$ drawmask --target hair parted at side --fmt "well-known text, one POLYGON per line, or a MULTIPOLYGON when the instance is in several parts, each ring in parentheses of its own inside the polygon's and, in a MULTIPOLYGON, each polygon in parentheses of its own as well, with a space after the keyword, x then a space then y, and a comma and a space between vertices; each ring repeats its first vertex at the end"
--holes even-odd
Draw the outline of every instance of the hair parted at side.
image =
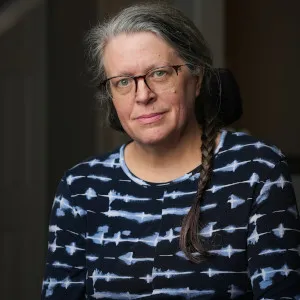
MULTIPOLYGON (((190 67, 191 71, 194 75, 203 76, 203 69, 205 74, 205 79, 203 83, 209 85, 209 78, 218 74, 212 66, 212 58, 211 53, 201 33, 191 20, 188 19, 182 12, 171 6, 161 3, 148 3, 146 4, 139 4, 128 7, 119 12, 116 16, 96 26, 89 31, 86 37, 88 48, 87 54, 90 61, 90 70, 93 76, 93 80, 97 86, 106 79, 106 75, 103 62, 103 54, 106 46, 110 39, 123 33, 152 32, 167 42, 188 65, 196 67, 194 68, 190 67)), ((202 143, 201 147, 202 159, 202 163, 200 171, 200 179, 198 185, 197 196, 188 214, 184 217, 180 237, 180 246, 182 250, 190 260, 197 263, 208 256, 208 252, 199 237, 200 221, 200 205, 205 193, 206 188, 212 177, 213 159, 215 145, 215 141, 220 128, 215 105, 201 98, 201 91, 200 96, 196 99, 195 106, 195 111, 196 117, 202 128, 202 143)), ((101 107, 106 113, 106 122, 113 128, 119 131, 124 131, 119 120, 111 99, 107 93, 106 89, 100 87, 96 95, 96 97, 101 107)))

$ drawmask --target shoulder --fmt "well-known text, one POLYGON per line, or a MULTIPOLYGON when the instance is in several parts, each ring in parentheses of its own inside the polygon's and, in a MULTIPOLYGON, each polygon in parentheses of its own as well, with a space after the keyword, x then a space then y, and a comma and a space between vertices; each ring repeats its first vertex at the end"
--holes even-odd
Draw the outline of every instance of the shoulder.
POLYGON ((233 157, 237 159, 249 160, 261 162, 270 162, 270 164, 275 164, 281 161, 286 159, 285 155, 278 147, 273 144, 253 136, 251 134, 239 131, 226 131, 226 135, 223 146, 220 150, 220 154, 233 157))
POLYGON ((66 171, 64 176, 69 186, 75 179, 81 177, 90 178, 98 176, 103 175, 103 180, 105 180, 105 174, 111 173, 114 170, 120 168, 120 149, 124 146, 120 146, 112 151, 101 155, 91 156, 81 161, 67 170, 66 171))

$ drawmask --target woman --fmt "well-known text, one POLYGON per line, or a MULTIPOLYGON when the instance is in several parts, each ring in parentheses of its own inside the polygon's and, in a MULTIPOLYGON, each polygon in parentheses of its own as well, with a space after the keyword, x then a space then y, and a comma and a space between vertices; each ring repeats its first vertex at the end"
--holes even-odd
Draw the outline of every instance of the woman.
MULTIPOLYGON (((99 99, 108 111, 108 121, 113 128, 126 132, 132 138, 129 143, 106 155, 86 160, 66 172, 59 185, 52 209, 49 231, 49 247, 42 299, 237 299, 292 299, 300 297, 299 272, 300 223, 293 188, 284 155, 276 148, 243 133, 225 131, 220 120, 220 101, 217 106, 202 92, 210 89, 210 81, 221 78, 213 68, 211 56, 202 36, 193 23, 174 8, 154 4, 129 7, 107 22, 94 28, 89 35, 90 53, 95 62, 94 69, 99 85, 99 99)), ((215 93, 223 94, 219 87, 215 93)))

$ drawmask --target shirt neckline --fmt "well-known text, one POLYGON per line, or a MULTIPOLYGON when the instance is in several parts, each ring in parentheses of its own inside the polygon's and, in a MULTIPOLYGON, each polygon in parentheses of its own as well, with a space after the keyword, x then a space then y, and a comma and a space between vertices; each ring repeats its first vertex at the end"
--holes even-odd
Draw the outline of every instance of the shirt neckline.
MULTIPOLYGON (((122 169, 128 178, 139 185, 146 187, 149 186, 164 186, 174 184, 188 180, 193 180, 193 181, 199 178, 199 173, 201 165, 201 164, 189 172, 171 181, 158 183, 156 182, 150 182, 143 180, 132 173, 127 166, 125 161, 124 154, 124 150, 126 146, 129 142, 124 144, 120 147, 119 152, 120 165, 122 169)), ((224 146, 224 142, 227 135, 228 131, 224 129, 222 129, 219 143, 214 152, 214 156, 216 156, 220 150, 224 146)))

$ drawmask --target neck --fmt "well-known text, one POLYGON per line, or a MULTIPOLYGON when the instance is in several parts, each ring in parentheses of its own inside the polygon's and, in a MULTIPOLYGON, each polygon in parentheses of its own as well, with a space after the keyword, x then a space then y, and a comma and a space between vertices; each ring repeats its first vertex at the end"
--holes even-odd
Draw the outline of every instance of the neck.
POLYGON ((125 150, 125 160, 128 167, 135 175, 147 181, 156 182, 166 182, 177 178, 192 170, 201 163, 201 132, 202 132, 197 123, 188 126, 182 134, 176 138, 172 137, 172 141, 167 141, 158 145, 143 145, 135 141, 128 145, 125 150))

